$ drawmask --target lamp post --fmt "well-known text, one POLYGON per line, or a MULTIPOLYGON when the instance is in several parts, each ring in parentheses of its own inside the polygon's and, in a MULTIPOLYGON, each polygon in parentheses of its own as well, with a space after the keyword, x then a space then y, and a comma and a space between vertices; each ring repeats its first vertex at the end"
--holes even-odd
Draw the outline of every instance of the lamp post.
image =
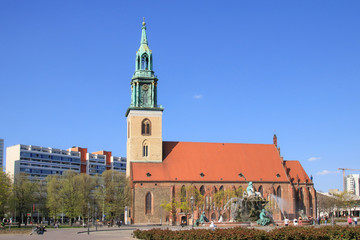
POLYGON ((192 216, 192 229, 194 225, 194 198, 192 195, 190 199, 191 204, 192 216))
POLYGON ((105 185, 102 184, 101 186, 102 188, 102 194, 103 192, 102 197, 103 197, 102 200, 103 200, 102 205, 102 221, 104 225, 105 217, 105 206, 104 202, 105 204, 105 200, 106 192, 105 185))
POLYGON ((87 222, 88 230, 88 236, 89 234, 89 216, 90 208, 90 204, 88 201, 88 218, 87 222))
POLYGON ((97 230, 97 225, 98 221, 97 220, 97 212, 98 208, 96 205, 95 210, 95 220, 96 232, 97 230))

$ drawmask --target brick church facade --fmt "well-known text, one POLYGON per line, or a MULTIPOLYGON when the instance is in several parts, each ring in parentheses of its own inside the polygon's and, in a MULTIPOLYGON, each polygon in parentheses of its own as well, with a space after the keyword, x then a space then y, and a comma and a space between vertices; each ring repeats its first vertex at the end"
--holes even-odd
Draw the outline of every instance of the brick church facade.
POLYGON ((191 186, 198 190, 203 197, 202 205, 193 209, 195 221, 204 210, 207 218, 216 221, 221 217, 226 221, 230 220, 230 209, 216 207, 214 196, 219 191, 246 189, 249 180, 253 182, 254 189, 272 204, 276 205, 273 215, 275 220, 281 220, 285 216, 291 219, 298 216, 299 209, 303 211, 305 215, 314 217, 316 213, 316 194, 313 183, 302 167, 299 161, 284 160, 277 145, 277 137, 274 135, 272 144, 209 143, 197 142, 168 142, 162 140, 162 106, 157 104, 157 77, 154 75, 152 53, 148 46, 145 21, 143 22, 140 48, 136 54, 136 68, 131 83, 131 104, 126 113, 127 121, 127 175, 130 179, 132 190, 132 205, 130 209, 130 216, 132 223, 140 224, 179 223, 184 217, 188 223, 192 215, 178 208, 174 209, 175 214, 165 211, 161 203, 180 201, 184 188, 191 186))

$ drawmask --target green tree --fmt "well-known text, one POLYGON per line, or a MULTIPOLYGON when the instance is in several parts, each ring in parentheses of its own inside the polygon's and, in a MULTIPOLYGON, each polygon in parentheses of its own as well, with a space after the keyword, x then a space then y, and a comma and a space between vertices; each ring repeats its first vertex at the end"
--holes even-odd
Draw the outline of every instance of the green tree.
POLYGON ((55 219, 57 219, 59 213, 62 212, 62 208, 63 200, 61 194, 62 187, 61 182, 60 176, 58 175, 49 175, 47 178, 47 198, 46 205, 49 211, 50 216, 54 218, 55 219))
POLYGON ((89 203, 91 207, 94 207, 94 198, 93 194, 92 194, 95 189, 95 183, 96 183, 95 179, 87 174, 82 173, 82 174, 76 176, 76 182, 78 183, 80 196, 81 196, 79 200, 80 201, 81 211, 81 215, 83 218, 87 216, 89 211, 88 207, 89 203))
POLYGON ((124 212, 125 206, 129 205, 131 200, 130 187, 130 183, 128 179, 126 179, 125 173, 121 173, 117 171, 111 170, 107 170, 103 172, 103 173, 97 184, 96 195, 97 200, 100 212, 103 210, 108 220, 113 220, 121 217, 124 212))
POLYGON ((42 179, 40 180, 32 182, 35 184, 34 190, 35 189, 34 195, 35 199, 35 207, 34 211, 35 211, 38 213, 38 221, 40 220, 39 218, 42 217, 48 217, 48 210, 46 205, 47 201, 47 181, 46 179, 42 179))
POLYGON ((9 197, 11 192, 12 184, 10 176, 4 172, 2 168, 0 168, 0 190, 1 188, 0 195, 0 216, 4 214, 6 211, 5 207, 6 208, 8 204, 9 197))
POLYGON ((231 189, 221 190, 215 193, 214 197, 215 201, 215 207, 220 210, 218 210, 220 216, 220 212, 228 202, 231 198, 236 197, 241 197, 243 193, 242 187, 238 189, 231 189))
MULTIPOLYGON (((13 187, 11 197, 11 207, 13 211, 14 212, 18 212, 21 219, 26 219, 26 218, 25 214, 31 212, 31 208, 35 201, 36 186, 37 185, 32 182, 31 182, 26 174, 21 173, 16 175, 15 174, 13 187)), ((19 228, 21 225, 21 221, 19 221, 19 228)), ((26 220, 25 223, 26 225, 26 220)))
POLYGON ((66 171, 60 182, 61 186, 60 193, 62 199, 64 212, 65 212, 66 216, 70 218, 71 220, 71 226, 73 223, 73 219, 76 217, 81 215, 81 211, 82 207, 81 203, 83 202, 79 184, 77 182, 77 173, 73 171, 66 171))
POLYGON ((178 198, 174 198, 169 201, 170 202, 163 201, 160 205, 163 209, 171 215, 173 219, 173 224, 175 224, 177 210, 179 210, 187 215, 188 214, 189 214, 192 209, 191 202, 191 198, 192 196, 194 200, 193 207, 194 210, 200 207, 204 204, 204 197, 205 196, 201 195, 200 191, 193 186, 189 185, 184 188, 181 188, 178 198))
POLYGON ((344 191, 339 194, 335 194, 335 195, 337 198, 336 204, 337 206, 345 209, 350 211, 350 215, 351 214, 351 210, 355 210, 356 207, 360 205, 360 202, 354 194, 344 191))

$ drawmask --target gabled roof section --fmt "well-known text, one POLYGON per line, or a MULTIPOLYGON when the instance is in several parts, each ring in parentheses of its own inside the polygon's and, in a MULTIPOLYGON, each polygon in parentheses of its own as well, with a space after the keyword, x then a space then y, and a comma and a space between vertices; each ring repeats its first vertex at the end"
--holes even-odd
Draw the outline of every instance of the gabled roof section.
POLYGON ((311 183, 311 181, 307 174, 303 168, 299 161, 293 160, 292 161, 288 160, 284 162, 291 180, 292 181, 295 183, 299 182, 300 183, 311 183))
POLYGON ((244 177, 240 177, 240 173, 244 175, 248 181, 288 182, 284 166, 282 165, 282 161, 276 148, 273 144, 248 144, 226 143, 179 142, 163 142, 163 163, 144 163, 132 162, 132 171, 133 181, 181 181, 204 182, 234 182, 245 181, 244 177))

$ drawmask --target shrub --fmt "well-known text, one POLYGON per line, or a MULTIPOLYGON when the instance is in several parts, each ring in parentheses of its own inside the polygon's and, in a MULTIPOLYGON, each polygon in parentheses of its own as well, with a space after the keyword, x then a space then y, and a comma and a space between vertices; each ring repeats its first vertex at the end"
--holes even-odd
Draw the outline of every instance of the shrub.
POLYGON ((341 240, 354 239, 360 239, 360 228, 354 227, 328 226, 319 228, 311 227, 287 227, 272 229, 274 230, 268 232, 261 230, 250 228, 246 228, 240 227, 224 229, 220 228, 214 230, 210 229, 197 229, 173 231, 169 229, 154 229, 142 231, 140 230, 136 230, 132 233, 135 238, 147 240, 178 240, 182 239, 187 240, 202 240, 200 239, 213 240, 219 239, 224 240, 248 240, 252 239, 259 240, 308 240, 312 239, 319 240, 333 240, 337 239, 341 240))

